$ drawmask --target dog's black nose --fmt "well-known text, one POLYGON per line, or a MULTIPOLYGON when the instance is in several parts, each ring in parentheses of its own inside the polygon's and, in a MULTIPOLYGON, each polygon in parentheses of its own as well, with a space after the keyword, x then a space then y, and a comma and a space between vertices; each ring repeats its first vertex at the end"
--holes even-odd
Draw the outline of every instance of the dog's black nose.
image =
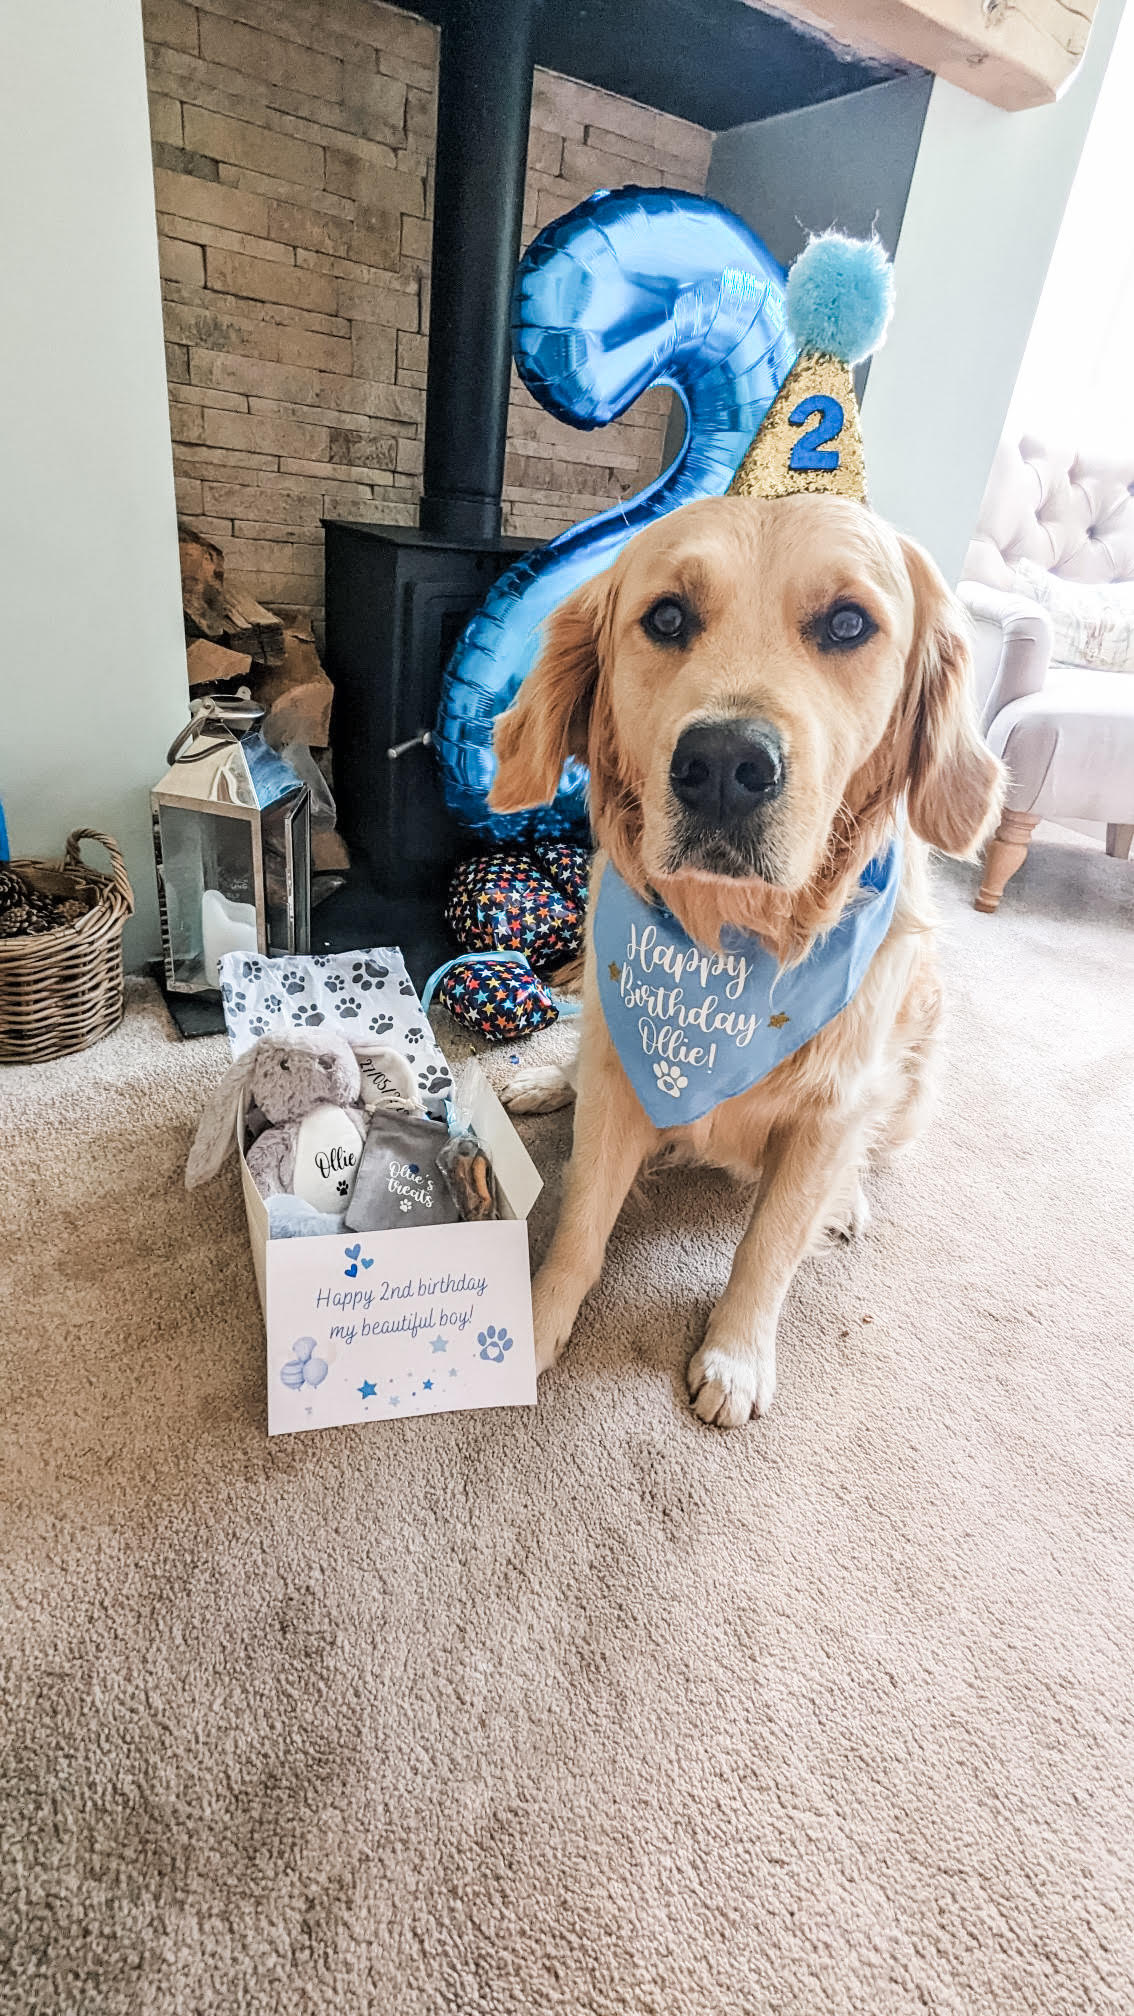
POLYGON ((781 739, 770 723, 752 719, 700 722, 683 731, 674 750, 670 768, 670 785, 679 802, 703 820, 719 826, 732 826, 780 794, 784 784, 784 760, 781 739))

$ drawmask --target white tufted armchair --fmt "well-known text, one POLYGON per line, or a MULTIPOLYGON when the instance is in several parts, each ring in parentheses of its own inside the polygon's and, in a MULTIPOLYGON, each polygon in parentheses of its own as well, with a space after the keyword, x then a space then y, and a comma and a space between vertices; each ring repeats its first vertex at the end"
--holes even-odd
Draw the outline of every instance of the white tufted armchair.
POLYGON ((1032 831, 1042 816, 1105 823, 1108 853, 1127 858, 1134 833, 1134 740, 1134 673, 1054 663, 1052 619, 1018 569, 1027 562, 1068 583, 1134 582, 1134 446, 1124 459, 1063 452, 1027 436, 999 445, 958 593, 974 618, 976 675, 983 730, 990 747, 1007 762, 1011 780, 1004 816, 986 854, 976 908, 994 912, 1007 882, 1025 860, 1032 831))

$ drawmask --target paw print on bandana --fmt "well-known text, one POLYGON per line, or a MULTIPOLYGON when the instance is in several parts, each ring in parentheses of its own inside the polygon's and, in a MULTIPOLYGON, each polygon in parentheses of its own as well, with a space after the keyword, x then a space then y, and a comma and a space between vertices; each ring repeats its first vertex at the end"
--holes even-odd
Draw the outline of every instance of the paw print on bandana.
POLYGON ((230 982, 226 981, 222 983, 221 989, 222 1001, 227 1004, 231 1002, 233 995, 233 988, 230 982))
POLYGON ((256 1014, 250 1018, 248 1027, 250 1032, 254 1037, 259 1038, 266 1034, 270 1025, 268 1019, 262 1014, 256 1014))
POLYGON ((233 989, 227 997, 229 1003, 236 1013, 243 1013, 247 1005, 247 997, 244 991, 233 989))
POLYGON ((335 973, 329 976, 325 984, 327 993, 334 995, 341 992, 346 984, 343 975, 335 973))
POLYGON ((260 960, 245 958, 241 964, 241 977, 246 981, 259 977, 261 970, 260 960))
POLYGON ((280 1014, 284 1005, 281 997, 273 993, 266 996, 262 1004, 264 1013, 273 1016, 280 1014))
POLYGON ((676 1099, 688 1084, 688 1080, 675 1065, 669 1065, 655 1062, 652 1068, 660 1090, 676 1099))
POLYGON ((337 1012, 341 1019, 357 1019, 362 1007, 362 1003, 357 997, 346 996, 337 1004, 337 1012))
POLYGON ((306 984, 305 975, 290 970, 281 976, 281 983, 288 995, 293 996, 303 992, 306 984))
POLYGON ((311 960, 312 966, 322 969, 329 964, 329 955, 316 955, 311 960))
POLYGON ((399 983, 399 993, 403 996, 413 996, 415 990, 411 982, 407 980, 404 980, 399 983))
POLYGON ((479 1355, 482 1360, 495 1363, 502 1363, 505 1353, 513 1348, 513 1340, 504 1327, 488 1326, 485 1332, 478 1333, 479 1355))
POLYGON ((424 1036, 424 1030, 419 1026, 415 1026, 407 1029, 406 1034, 406 1041, 412 1043, 417 1043, 423 1040, 424 1036))
POLYGON ((325 1379, 329 1368, 327 1362, 315 1355, 315 1338, 305 1337, 296 1341, 293 1347, 294 1358, 281 1368, 281 1380, 289 1389, 298 1390, 305 1386, 316 1387, 325 1379))
POLYGON ((394 1027, 392 1018, 387 1015, 379 1015, 371 1018, 369 1025, 370 1032, 376 1035, 383 1035, 389 1032, 394 1027))
POLYGON ((431 1066, 424 1069, 418 1073, 417 1082, 420 1090, 424 1096, 434 1096, 451 1090, 451 1080, 447 1072, 442 1072, 431 1066))
POLYGON ((324 1022, 325 1018, 322 1012, 312 1007, 294 1009, 292 1018, 294 1025, 301 1027, 318 1027, 324 1022))

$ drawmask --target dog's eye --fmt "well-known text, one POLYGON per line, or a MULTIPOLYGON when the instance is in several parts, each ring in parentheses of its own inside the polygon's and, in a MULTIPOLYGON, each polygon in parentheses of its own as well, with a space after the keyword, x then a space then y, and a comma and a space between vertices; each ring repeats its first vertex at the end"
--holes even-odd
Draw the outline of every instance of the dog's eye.
POLYGON ((670 643, 683 641, 689 629, 688 613, 683 603, 674 597, 664 597, 657 601, 646 613, 642 620, 642 625, 648 635, 656 641, 670 643))
POLYGON ((865 610, 854 603, 841 603, 834 606, 820 619, 818 641, 821 649, 832 650, 852 649, 865 641, 875 633, 877 626, 865 610))

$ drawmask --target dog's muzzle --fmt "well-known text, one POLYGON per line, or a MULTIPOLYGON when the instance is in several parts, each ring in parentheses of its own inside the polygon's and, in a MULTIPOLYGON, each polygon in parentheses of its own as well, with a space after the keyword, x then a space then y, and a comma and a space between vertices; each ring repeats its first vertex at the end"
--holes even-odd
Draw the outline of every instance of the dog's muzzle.
POLYGON ((732 718, 694 723, 682 733, 674 749, 669 772, 670 791, 681 810, 680 852, 687 863, 732 876, 759 872, 761 834, 767 809, 783 792, 787 772, 781 737, 770 723, 757 719, 732 718))

